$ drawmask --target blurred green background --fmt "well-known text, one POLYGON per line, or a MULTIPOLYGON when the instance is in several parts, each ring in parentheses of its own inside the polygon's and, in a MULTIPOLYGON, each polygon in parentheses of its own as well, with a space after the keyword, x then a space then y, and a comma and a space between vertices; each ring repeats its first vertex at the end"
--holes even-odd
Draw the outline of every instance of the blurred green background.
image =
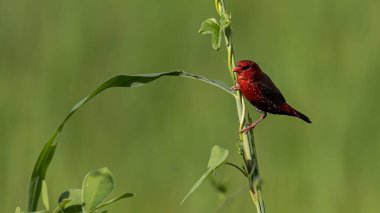
MULTIPOLYGON (((380 90, 380 24, 380 1, 328 0, 310 1, 292 0, 252 1, 227 1, 232 17, 236 59, 254 59, 271 76, 291 104, 313 120, 312 126, 291 117, 270 116, 256 129, 255 134, 267 212, 332 212, 380 212, 380 111, 378 94, 380 90)), ((198 35, 197 30, 204 19, 216 16, 213 0, 181 1, 172 0, 162 1, 94 1, 0 0, 0 212, 13 212, 17 205, 25 209, 29 179, 36 159, 45 142, 74 104, 102 82, 116 74, 132 74, 169 71, 178 69, 200 74, 232 84, 226 69, 226 53, 213 51, 208 37, 198 35)), ((165 78, 144 87, 129 89, 111 89, 90 102, 71 119, 65 129, 47 176, 51 202, 55 205, 56 199, 62 191, 72 187, 80 187, 84 175, 90 170, 106 166, 113 172, 117 186, 114 195, 127 191, 138 193, 137 197, 117 203, 110 208, 111 212, 214 212, 218 204, 218 197, 208 180, 181 207, 178 203, 205 170, 211 147, 216 143, 231 150, 229 161, 241 164, 240 156, 236 153, 237 120, 234 100, 227 94, 206 84, 186 79, 165 78)), ((228 179, 228 196, 232 196, 228 203, 220 212, 255 212, 246 189, 246 180, 232 168, 222 167, 215 176, 220 180, 228 179)), ((249 110, 257 115, 250 105, 249 110)))

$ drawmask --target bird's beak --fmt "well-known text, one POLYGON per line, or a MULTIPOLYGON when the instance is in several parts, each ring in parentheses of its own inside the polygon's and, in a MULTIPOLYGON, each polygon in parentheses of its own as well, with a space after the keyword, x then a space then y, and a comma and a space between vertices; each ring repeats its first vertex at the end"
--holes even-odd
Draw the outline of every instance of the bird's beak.
POLYGON ((237 65, 234 69, 233 67, 233 72, 238 72, 242 70, 242 68, 238 66, 237 65))

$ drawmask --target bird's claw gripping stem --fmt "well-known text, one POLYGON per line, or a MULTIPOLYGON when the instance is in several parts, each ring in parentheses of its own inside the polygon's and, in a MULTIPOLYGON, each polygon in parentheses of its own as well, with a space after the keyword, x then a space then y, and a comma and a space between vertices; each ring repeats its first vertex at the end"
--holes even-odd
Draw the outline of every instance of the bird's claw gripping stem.
POLYGON ((247 127, 246 127, 239 132, 244 133, 245 133, 254 128, 264 119, 266 118, 267 114, 266 112, 263 112, 258 120, 251 124, 247 127))
POLYGON ((235 91, 240 90, 240 86, 239 85, 235 85, 231 87, 230 90, 231 90, 235 91))
POLYGON ((245 128, 240 131, 241 133, 245 133, 252 129, 254 129, 257 124, 256 123, 256 122, 252 124, 245 128))

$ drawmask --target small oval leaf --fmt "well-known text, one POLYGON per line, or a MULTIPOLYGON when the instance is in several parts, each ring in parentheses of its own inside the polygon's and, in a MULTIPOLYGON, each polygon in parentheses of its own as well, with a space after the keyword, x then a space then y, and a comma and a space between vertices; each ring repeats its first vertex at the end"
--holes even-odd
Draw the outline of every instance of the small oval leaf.
POLYGON ((114 187, 113 178, 111 172, 106 168, 102 168, 96 170, 90 171, 86 176, 83 182, 82 189, 82 200, 84 212, 89 212, 96 208, 100 204, 104 201, 107 196, 112 192, 114 187))
POLYGON ((218 167, 227 159, 229 152, 228 150, 217 145, 216 145, 214 146, 213 146, 208 164, 208 169, 210 169, 214 170, 218 167))

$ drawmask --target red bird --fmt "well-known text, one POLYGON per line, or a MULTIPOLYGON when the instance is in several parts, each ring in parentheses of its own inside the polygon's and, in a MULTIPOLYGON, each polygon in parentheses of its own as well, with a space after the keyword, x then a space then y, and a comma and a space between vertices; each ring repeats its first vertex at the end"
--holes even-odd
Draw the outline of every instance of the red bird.
POLYGON ((297 117, 303 120, 308 123, 312 123, 309 118, 300 112, 291 107, 286 101, 284 97, 276 86, 273 82, 260 68, 257 63, 249 60, 243 60, 239 61, 233 71, 237 73, 237 85, 231 88, 235 90, 240 90, 247 100, 257 108, 261 114, 261 116, 258 120, 242 130, 243 133, 253 128, 261 121, 265 118, 268 112, 274 114, 278 114, 292 116, 297 117))

